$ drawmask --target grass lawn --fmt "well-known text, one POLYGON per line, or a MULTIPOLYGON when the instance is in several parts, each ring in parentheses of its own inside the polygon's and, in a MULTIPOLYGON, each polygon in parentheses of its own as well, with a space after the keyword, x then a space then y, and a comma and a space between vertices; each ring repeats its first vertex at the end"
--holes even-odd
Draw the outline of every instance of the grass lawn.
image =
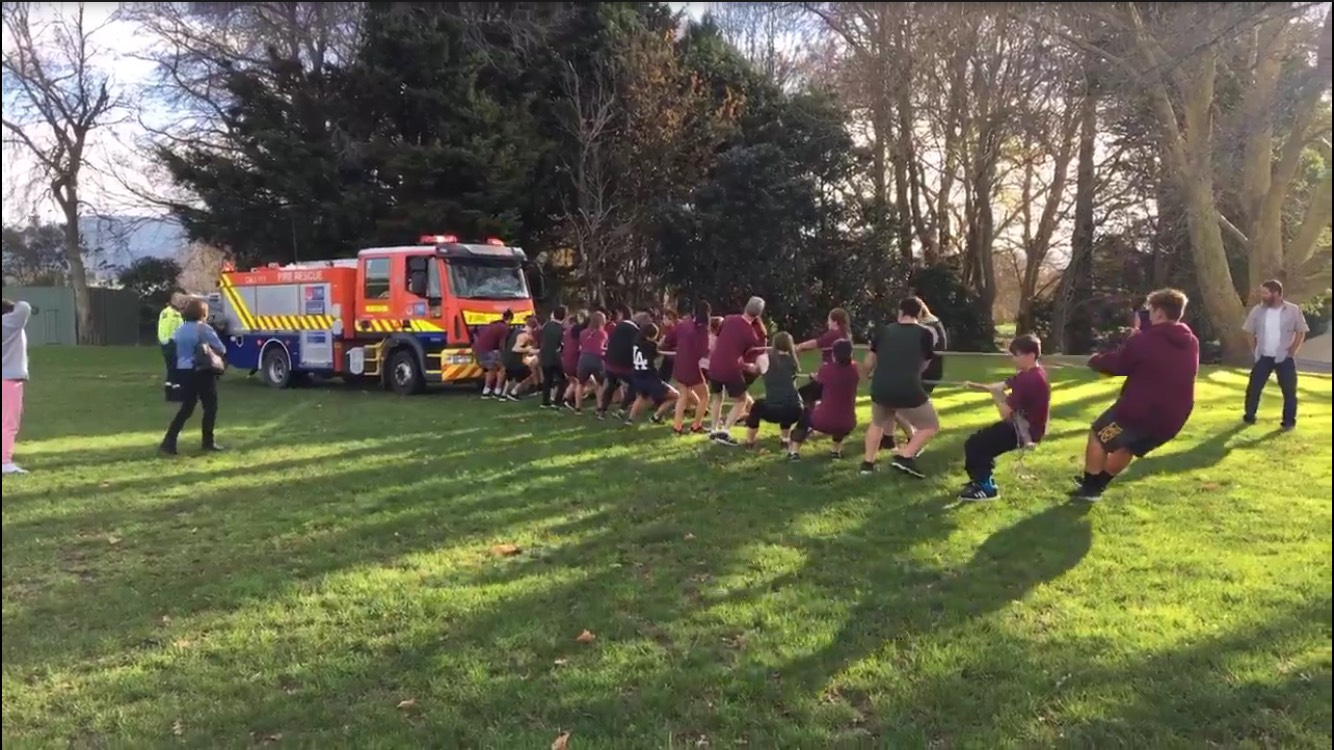
MULTIPOLYGON (((816 444, 801 464, 781 462, 776 447, 752 454, 672 437, 665 428, 628 428, 450 392, 407 398, 331 385, 277 393, 232 374, 221 388, 220 457, 196 458, 197 416, 175 461, 153 457, 170 409, 161 402, 156 350, 37 349, 17 458, 33 474, 3 480, 3 740, 6 747, 300 746, 545 748, 568 730, 570 748, 1083 747, 1331 747, 1331 398, 1329 377, 1303 376, 1301 431, 1278 433, 1278 387, 1270 385, 1258 427, 1239 425, 1244 375, 1217 369, 1202 373, 1195 416, 1179 439, 1133 468, 1096 508, 1064 501, 1089 422, 1112 400, 1118 383, 1071 369, 1056 371, 1050 438, 1026 461, 1027 481, 1003 462, 1001 502, 954 508, 964 438, 995 416, 985 395, 939 392, 945 432, 922 460, 926 482, 886 472, 860 478, 855 456, 831 463, 816 444), (522 548, 510 557, 491 549, 506 543, 522 548)), ((1004 361, 953 359, 947 377, 983 379, 1004 361)))

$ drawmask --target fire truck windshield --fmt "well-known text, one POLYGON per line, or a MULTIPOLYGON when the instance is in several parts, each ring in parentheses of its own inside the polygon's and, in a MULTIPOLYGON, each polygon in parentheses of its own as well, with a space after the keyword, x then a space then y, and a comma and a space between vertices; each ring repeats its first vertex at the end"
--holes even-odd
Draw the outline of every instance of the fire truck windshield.
POLYGON ((522 269, 516 264, 481 263, 465 261, 451 260, 448 265, 451 288, 457 297, 465 299, 491 299, 498 300, 527 299, 530 295, 522 269))

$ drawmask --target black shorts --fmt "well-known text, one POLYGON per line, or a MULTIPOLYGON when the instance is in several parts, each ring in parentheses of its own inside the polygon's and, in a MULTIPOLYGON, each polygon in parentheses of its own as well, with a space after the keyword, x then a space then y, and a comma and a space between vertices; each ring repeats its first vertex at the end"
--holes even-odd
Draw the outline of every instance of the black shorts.
POLYGON ((519 381, 526 380, 531 374, 531 369, 525 365, 520 365, 517 367, 505 367, 506 379, 513 381, 519 381))
POLYGON ((631 386, 636 397, 651 400, 655 406, 660 406, 668 400, 669 393, 667 384, 660 377, 648 376, 635 376, 631 382, 631 386))
POLYGON ((809 429, 809 415, 801 406, 795 405, 784 408, 769 404, 765 398, 757 400, 746 417, 746 426, 751 429, 757 429, 763 421, 777 424, 784 430, 796 426, 804 432, 809 429))
POLYGON ((605 383, 609 393, 614 392, 616 388, 623 384, 630 388, 631 384, 631 377, 628 373, 615 371, 610 368, 604 368, 605 383))
POLYGON ((1092 424, 1091 429, 1099 443, 1107 453, 1111 453, 1124 450, 1137 457, 1143 457, 1160 447, 1169 441, 1148 436, 1119 422, 1116 417, 1114 405, 1109 408, 1092 424))
POLYGON ((730 398, 738 398, 746 394, 748 389, 748 385, 744 378, 738 378, 727 380, 718 380, 711 378, 708 381, 710 394, 720 394, 725 392, 730 398))
POLYGON ((812 380, 797 390, 805 404, 812 405, 821 400, 823 389, 822 384, 816 380, 812 380))
POLYGON ((658 370, 658 375, 662 381, 667 382, 672 380, 674 369, 674 357, 664 356, 661 361, 658 370))

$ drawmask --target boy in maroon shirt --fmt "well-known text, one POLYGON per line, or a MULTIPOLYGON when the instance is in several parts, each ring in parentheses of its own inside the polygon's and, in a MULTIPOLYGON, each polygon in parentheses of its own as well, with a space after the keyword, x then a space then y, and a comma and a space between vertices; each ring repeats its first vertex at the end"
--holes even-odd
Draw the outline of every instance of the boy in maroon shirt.
POLYGON ((752 297, 748 302, 742 315, 727 315, 722 324, 709 359, 710 392, 714 394, 725 394, 732 402, 732 407, 724 424, 715 428, 709 438, 717 443, 735 447, 741 444, 730 436, 730 430, 745 412, 747 405, 747 394, 746 371, 754 365, 743 365, 744 357, 760 345, 753 323, 764 311, 764 301, 758 297, 752 297))
POLYGON ((999 498, 999 489, 994 479, 995 459, 999 456, 1017 449, 1025 449, 1040 442, 1045 434, 1049 415, 1051 389, 1045 371, 1040 365, 1041 343, 1035 335, 1022 335, 1010 342, 1009 351, 1018 372, 1001 383, 988 384, 968 383, 968 387, 992 393, 1000 416, 1000 421, 973 434, 964 444, 965 465, 970 481, 960 493, 959 499, 966 502, 982 502, 999 498))
POLYGON ((1127 468, 1134 458, 1142 457, 1173 439, 1189 419, 1194 407, 1194 386, 1199 366, 1199 342, 1188 326, 1181 322, 1188 300, 1180 290, 1164 289, 1149 295, 1147 302, 1151 324, 1126 340, 1117 351, 1093 356, 1088 363, 1092 369, 1105 375, 1126 377, 1117 401, 1093 423, 1086 450, 1084 474, 1071 498, 1088 502, 1097 502, 1112 480, 1127 468))
POLYGON ((473 352, 478 364, 484 370, 484 389, 481 397, 486 400, 494 396, 500 399, 505 383, 504 369, 501 362, 501 350, 510 332, 513 316, 512 310, 505 310, 499 319, 479 328, 473 343, 473 352))
POLYGON ((808 429, 793 431, 791 438, 791 451, 795 454, 799 453, 801 444, 807 441, 812 431, 830 435, 833 441, 831 455, 836 458, 842 457, 842 443, 856 427, 856 402, 860 373, 852 358, 853 346, 849 339, 845 338, 831 343, 828 354, 831 360, 822 364, 816 380, 821 386, 822 392, 820 400, 811 410, 808 429))

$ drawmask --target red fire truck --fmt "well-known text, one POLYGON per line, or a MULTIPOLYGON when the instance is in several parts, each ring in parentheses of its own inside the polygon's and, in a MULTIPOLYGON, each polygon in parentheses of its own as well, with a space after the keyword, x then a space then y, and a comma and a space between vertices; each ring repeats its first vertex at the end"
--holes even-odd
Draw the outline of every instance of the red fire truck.
POLYGON ((505 309, 512 311, 515 326, 534 312, 534 297, 542 297, 542 275, 520 249, 493 238, 481 243, 466 243, 451 235, 423 236, 418 245, 364 249, 353 259, 315 261, 223 272, 210 306, 210 320, 228 344, 227 358, 231 366, 253 370, 272 387, 283 388, 302 375, 375 379, 401 395, 422 392, 428 383, 459 383, 483 377, 470 345, 479 327, 500 318, 505 309))

